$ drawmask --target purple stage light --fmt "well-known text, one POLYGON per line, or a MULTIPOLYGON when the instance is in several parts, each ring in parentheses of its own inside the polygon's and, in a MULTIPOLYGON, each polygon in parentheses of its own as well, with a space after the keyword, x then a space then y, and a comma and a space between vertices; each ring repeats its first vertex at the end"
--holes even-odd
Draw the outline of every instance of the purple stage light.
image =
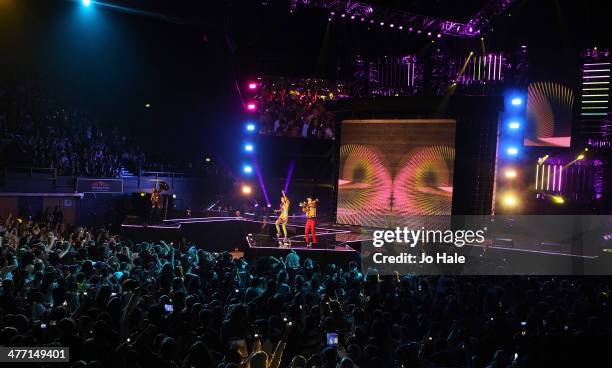
POLYGON ((288 170, 287 176, 284 185, 284 190, 287 194, 288 190, 289 184, 292 177, 293 172, 296 164, 296 160, 292 160, 289 165, 288 170))
POLYGON ((257 87, 257 83, 253 82, 249 82, 248 86, 250 90, 255 90, 257 87))
POLYGON ((408 31, 411 32, 413 31, 413 27, 409 27, 408 31))
POLYGON ((380 22, 380 25, 383 26, 384 26, 385 23, 384 22, 380 22))
POLYGON ((394 28, 394 24, 392 24, 394 23, 390 24, 390 28, 394 28))
POLYGON ((266 201, 266 203, 270 203, 266 188, 262 177, 260 169, 258 165, 257 161, 256 159, 253 163, 258 180, 266 201))
POLYGON ((403 26, 400 25, 398 28, 399 30, 403 30, 403 26))
POLYGON ((437 38, 441 38, 442 36, 439 32, 437 35, 437 38))
POLYGON ((432 32, 428 32, 427 34, 428 36, 432 36, 432 32))
POLYGON ((247 108, 249 111, 253 111, 257 108, 256 107, 255 103, 251 102, 247 104, 247 108))
POLYGON ((350 18, 353 20, 355 19, 355 16, 353 15, 352 14, 350 18))

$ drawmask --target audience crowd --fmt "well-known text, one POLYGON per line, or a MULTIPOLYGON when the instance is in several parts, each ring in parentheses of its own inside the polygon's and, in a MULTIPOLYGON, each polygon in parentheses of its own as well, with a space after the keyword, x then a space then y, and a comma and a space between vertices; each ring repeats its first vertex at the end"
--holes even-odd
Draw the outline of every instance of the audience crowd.
POLYGON ((334 114, 325 108, 325 101, 334 100, 342 96, 342 85, 333 85, 326 81, 311 79, 304 79, 292 82, 284 80, 265 80, 259 86, 259 92, 255 100, 259 113, 259 134, 292 137, 313 138, 324 139, 335 139, 335 121, 334 114))
POLYGON ((36 87, 6 83, 0 89, 0 151, 3 157, 2 162, 3 166, 23 166, 56 169, 58 175, 108 177, 119 176, 122 167, 135 173, 145 162, 145 153, 116 128, 106 132, 85 110, 67 103, 60 103, 36 87))
POLYGON ((515 367, 610 366, 611 327, 610 302, 611 282, 608 278, 523 276, 505 277, 384 276, 360 271, 357 264, 318 263, 292 252, 285 257, 240 258, 206 251, 206 244, 194 244, 185 240, 177 244, 162 241, 134 242, 103 229, 70 226, 52 216, 45 222, 8 216, 0 224, 0 346, 70 346, 70 367, 239 367, 262 368, 295 367, 343 368, 420 367, 515 367), (338 344, 331 344, 334 334, 338 334, 338 344))

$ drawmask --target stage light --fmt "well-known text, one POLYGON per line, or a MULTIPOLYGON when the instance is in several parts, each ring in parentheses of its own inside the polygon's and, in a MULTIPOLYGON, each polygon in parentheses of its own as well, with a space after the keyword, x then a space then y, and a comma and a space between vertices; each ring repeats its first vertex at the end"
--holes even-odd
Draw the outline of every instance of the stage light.
POLYGON ((146 103, 145 106, 145 108, 150 108, 151 104, 150 106, 150 103, 146 103))
POLYGON ((398 28, 399 30, 403 30, 403 26, 400 25, 398 28))
POLYGON ((259 206, 258 203, 255 203, 254 206, 256 208, 259 206))
POLYGON ((579 154, 576 159, 577 160, 583 160, 585 157, 585 155, 583 154, 579 154))
POLYGON ((553 202, 554 203, 559 204, 563 204, 565 202, 563 197, 561 196, 552 196, 551 198, 553 202))
POLYGON ((549 158, 549 155, 548 154, 538 159, 538 164, 541 165, 549 158))
POLYGON ((252 166, 248 165, 244 165, 243 168, 243 172, 247 174, 251 174, 253 170, 252 166))
POLYGON ((211 162, 211 158, 210 157, 206 157, 205 160, 205 162, 211 162))
POLYGON ((508 155, 514 156, 518 154, 518 149, 515 147, 509 147, 507 150, 508 155))
POLYGON ((172 198, 175 199, 177 198, 176 194, 172 194, 172 198))
POLYGON ((249 111, 253 111, 257 108, 256 107, 255 103, 251 102, 247 104, 247 108, 249 111))
POLYGON ((437 38, 441 38, 442 36, 439 32, 437 35, 437 38))
POLYGON ((268 202, 267 207, 270 208, 271 206, 270 202, 269 204, 268 202))
POLYGON ((145 193, 143 192, 141 192, 140 195, 141 197, 145 197, 145 193))
POLYGON ((354 20, 355 18, 355 16, 353 15, 351 15, 351 19, 354 20))
POLYGON ((249 89, 251 90, 255 90, 257 87, 257 83, 253 82, 250 82, 248 85, 249 89))
POLYGON ((91 0, 82 0, 82 5, 87 6, 85 7, 89 7, 91 4, 91 0))
POLYGON ((344 12, 342 15, 341 13, 341 17, 344 18, 345 16, 344 12))
POLYGON ((509 124, 509 128, 515 130, 520 128, 520 123, 517 121, 511 121, 509 124))
POLYGON ((244 149, 247 152, 252 152, 254 149, 253 145, 251 144, 245 144, 244 149))
POLYGON ((413 27, 409 27, 408 31, 411 32, 413 31, 413 27))
POLYGON ((505 171, 505 175, 507 177, 505 178, 512 179, 516 178, 517 174, 517 172, 513 169, 509 169, 505 171))
POLYGON ((246 126, 246 130, 250 132, 256 131, 255 130, 255 124, 251 123, 248 123, 246 126))
POLYGON ((514 97, 516 98, 512 98, 511 103, 514 106, 520 106, 522 103, 522 99, 519 97, 514 97))
POLYGON ((432 36, 432 32, 428 32, 427 34, 428 36, 432 36))
POLYGON ((394 24, 390 24, 390 27, 393 28, 394 28, 394 24))
POLYGON ((250 186, 248 185, 243 185, 241 189, 243 194, 247 195, 250 194, 251 194, 252 190, 250 186))
POLYGON ((518 204, 518 200, 517 199, 514 195, 510 194, 508 194, 504 196, 502 202, 504 206, 509 207, 514 207, 518 204))
POLYGON ((384 22, 380 22, 380 25, 383 26, 384 26, 385 23, 384 22))

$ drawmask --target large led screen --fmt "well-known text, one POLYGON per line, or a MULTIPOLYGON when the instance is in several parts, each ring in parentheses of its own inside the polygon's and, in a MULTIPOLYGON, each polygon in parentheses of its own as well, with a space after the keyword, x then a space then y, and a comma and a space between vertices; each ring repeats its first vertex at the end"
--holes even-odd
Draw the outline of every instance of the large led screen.
POLYGON ((571 141, 571 134, 573 114, 573 109, 575 102, 575 98, 572 89, 560 83, 550 82, 534 82, 529 84, 528 89, 527 116, 527 128, 525 134, 524 145, 532 146, 570 147, 571 141))
POLYGON ((406 225, 409 216, 438 216, 451 215, 455 137, 455 121, 438 119, 412 119, 408 120, 342 120, 340 143, 340 155, 337 206, 337 223, 387 228, 406 225))

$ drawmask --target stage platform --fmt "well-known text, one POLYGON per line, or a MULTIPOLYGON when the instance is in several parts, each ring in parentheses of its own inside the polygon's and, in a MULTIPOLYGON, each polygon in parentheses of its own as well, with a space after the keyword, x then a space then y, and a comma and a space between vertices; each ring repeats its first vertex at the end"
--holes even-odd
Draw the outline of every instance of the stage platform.
POLYGON ((122 228, 122 234, 136 241, 149 241, 162 240, 178 244, 181 240, 193 242, 200 248, 213 252, 220 252, 227 251, 238 254, 242 253, 248 258, 266 256, 285 257, 293 248, 302 260, 309 258, 320 264, 333 263, 346 266, 350 261, 360 262, 360 241, 367 238, 361 239, 355 230, 344 226, 338 226, 327 223, 323 223, 316 227, 318 242, 311 247, 306 247, 304 232, 305 219, 299 218, 292 218, 287 226, 289 235, 290 247, 281 247, 275 238, 276 229, 273 221, 259 221, 244 217, 201 217, 197 218, 180 218, 164 220, 163 224, 133 224, 123 223, 122 228))
MULTIPOLYGON (((304 218, 291 218, 288 227, 290 247, 281 247, 275 239, 276 229, 273 220, 259 221, 245 217, 203 217, 167 219, 161 224, 150 225, 126 223, 122 225, 122 234, 136 241, 158 241, 162 239, 168 242, 192 242, 199 248, 214 252, 222 252, 226 251, 251 258, 266 256, 285 257, 293 248, 302 260, 309 258, 322 265, 331 262, 345 267, 351 260, 361 263, 362 250, 371 249, 372 234, 375 229, 361 227, 336 225, 328 223, 319 223, 316 228, 319 243, 309 249, 304 240, 304 218)), ((574 270, 566 273, 605 274, 612 266, 612 252, 594 246, 574 247, 564 244, 557 244, 530 237, 526 238, 515 237, 511 239, 501 238, 492 239, 483 246, 475 245, 463 247, 462 252, 466 252, 466 256, 498 264, 511 271, 526 274, 563 274, 568 270, 574 270)))

